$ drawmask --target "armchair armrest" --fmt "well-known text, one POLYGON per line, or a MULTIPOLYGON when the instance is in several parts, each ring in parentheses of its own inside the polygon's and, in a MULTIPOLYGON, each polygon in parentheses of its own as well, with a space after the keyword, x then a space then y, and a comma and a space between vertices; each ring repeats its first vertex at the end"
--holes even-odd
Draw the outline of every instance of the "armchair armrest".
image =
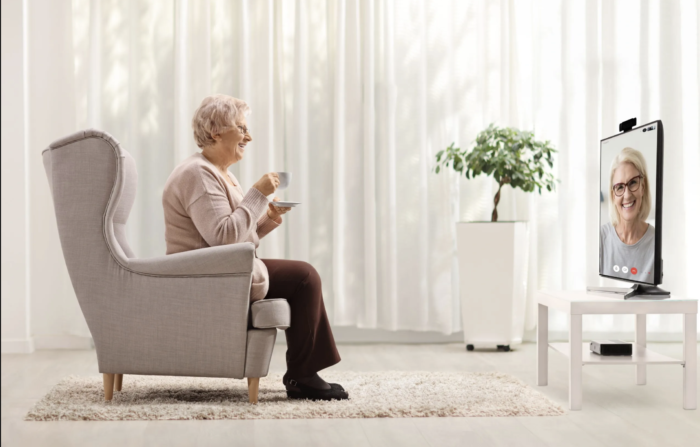
POLYGON ((128 262, 127 268, 135 273, 154 276, 171 276, 180 277, 203 276, 252 275, 255 245, 251 242, 240 243, 211 247, 179 253, 151 258, 143 259, 131 258, 128 262))

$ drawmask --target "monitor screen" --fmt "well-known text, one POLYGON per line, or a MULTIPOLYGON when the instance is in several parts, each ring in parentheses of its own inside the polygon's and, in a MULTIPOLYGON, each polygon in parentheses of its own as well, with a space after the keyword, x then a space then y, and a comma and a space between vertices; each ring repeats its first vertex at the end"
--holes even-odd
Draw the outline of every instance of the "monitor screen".
POLYGON ((603 276, 637 283, 657 285, 661 283, 661 214, 663 139, 663 126, 661 121, 655 121, 603 140, 600 146, 600 203, 599 222, 600 230, 599 253, 599 274, 603 276))

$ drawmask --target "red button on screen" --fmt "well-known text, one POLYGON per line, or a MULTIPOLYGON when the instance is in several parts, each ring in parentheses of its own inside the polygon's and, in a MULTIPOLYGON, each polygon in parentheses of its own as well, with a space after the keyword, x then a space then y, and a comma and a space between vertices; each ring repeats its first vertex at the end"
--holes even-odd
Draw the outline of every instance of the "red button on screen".
POLYGON ((631 273, 634 275, 636 275, 638 271, 637 270, 636 268, 631 268, 631 273))

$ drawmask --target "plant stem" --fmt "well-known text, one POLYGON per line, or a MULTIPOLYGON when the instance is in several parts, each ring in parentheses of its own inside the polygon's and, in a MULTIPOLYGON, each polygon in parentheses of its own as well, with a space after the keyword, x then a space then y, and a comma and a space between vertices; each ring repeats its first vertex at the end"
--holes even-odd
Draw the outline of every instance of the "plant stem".
POLYGON ((493 222, 497 222, 498 216, 497 207, 500 200, 501 189, 504 183, 502 180, 499 184, 499 188, 494 198, 494 208, 492 214, 491 221, 493 222))

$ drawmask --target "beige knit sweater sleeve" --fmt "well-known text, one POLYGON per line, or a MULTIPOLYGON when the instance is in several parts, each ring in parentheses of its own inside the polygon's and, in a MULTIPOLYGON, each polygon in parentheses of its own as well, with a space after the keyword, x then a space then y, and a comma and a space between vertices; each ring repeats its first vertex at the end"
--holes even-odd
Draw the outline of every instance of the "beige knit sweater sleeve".
POLYGON ((283 221, 282 217, 280 215, 275 221, 269 217, 267 212, 265 212, 258 222, 257 229, 257 234, 260 239, 271 232, 273 230, 280 226, 283 221))
POLYGON ((243 242, 249 239, 250 233, 257 230, 258 221, 268 208, 268 200, 257 188, 250 188, 239 204, 232 210, 226 191, 221 189, 220 180, 210 172, 202 170, 200 174, 204 192, 187 206, 187 212, 197 229, 208 245, 213 246, 243 242))

